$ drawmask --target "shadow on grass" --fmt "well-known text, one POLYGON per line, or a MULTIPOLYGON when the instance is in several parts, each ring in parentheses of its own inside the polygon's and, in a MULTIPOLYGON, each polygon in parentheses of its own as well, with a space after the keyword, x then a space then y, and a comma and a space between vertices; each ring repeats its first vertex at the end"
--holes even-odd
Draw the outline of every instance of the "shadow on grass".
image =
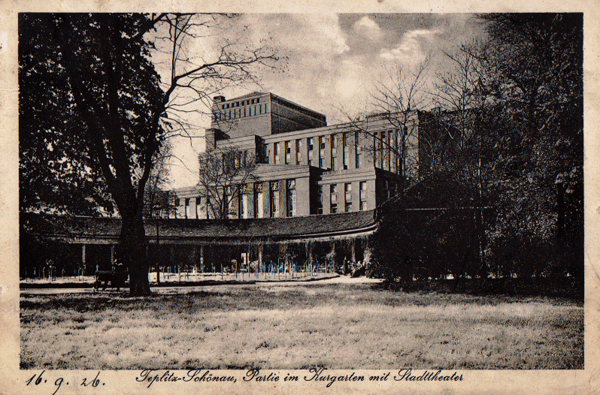
POLYGON ((371 285, 371 289, 375 290, 414 293, 436 293, 477 296, 492 296, 501 299, 513 297, 545 297, 569 299, 575 302, 583 303, 584 297, 584 288, 582 282, 572 278, 553 279, 549 278, 524 278, 516 279, 504 278, 502 279, 484 279, 432 280, 421 280, 409 282, 395 282, 385 281, 381 283, 371 285))

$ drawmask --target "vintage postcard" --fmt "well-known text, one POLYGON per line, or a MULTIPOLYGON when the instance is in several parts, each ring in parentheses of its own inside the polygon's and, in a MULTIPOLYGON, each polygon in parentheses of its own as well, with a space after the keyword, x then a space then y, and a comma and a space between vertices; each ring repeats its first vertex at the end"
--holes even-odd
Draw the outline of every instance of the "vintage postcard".
POLYGON ((0 7, 2 242, 0 298, 3 349, 0 382, 1 394, 286 393, 592 394, 599 392, 597 246, 598 184, 597 98, 598 12, 589 4, 495 2, 491 5, 432 2, 420 4, 385 0, 333 4, 308 1, 293 2, 72 2, 13 2, 0 7))

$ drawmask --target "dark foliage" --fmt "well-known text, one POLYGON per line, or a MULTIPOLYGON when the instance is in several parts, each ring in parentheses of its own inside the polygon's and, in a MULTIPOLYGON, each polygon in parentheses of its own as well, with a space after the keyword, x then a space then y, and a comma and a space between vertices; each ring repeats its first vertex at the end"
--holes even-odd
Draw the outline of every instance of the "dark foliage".
POLYGON ((132 293, 148 293, 142 213, 145 186, 150 174, 153 157, 158 150, 165 135, 159 121, 165 108, 164 95, 159 85, 159 77, 149 59, 150 44, 141 37, 154 25, 149 16, 138 14, 19 14, 20 145, 21 159, 20 165, 21 211, 55 211, 82 214, 113 212, 115 205, 123 221, 121 240, 124 252, 123 260, 132 270, 132 293))
POLYGON ((421 183, 405 192, 404 196, 379 211, 385 235, 375 235, 375 271, 389 279, 436 278, 450 273, 455 277, 541 279, 558 284, 567 281, 581 290, 583 286, 583 29, 582 14, 488 14, 480 16, 486 23, 488 38, 486 42, 462 46, 449 56, 457 74, 442 77, 440 101, 447 105, 439 111, 420 114, 422 146, 421 183), (409 211, 414 207, 447 209, 439 211, 409 211), (456 211, 456 207, 472 207, 470 211, 456 211))

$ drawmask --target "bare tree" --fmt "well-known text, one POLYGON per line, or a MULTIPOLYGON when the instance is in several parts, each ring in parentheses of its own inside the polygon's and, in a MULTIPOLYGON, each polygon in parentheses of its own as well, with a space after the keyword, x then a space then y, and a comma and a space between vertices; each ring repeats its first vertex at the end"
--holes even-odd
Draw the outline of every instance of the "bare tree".
POLYGON ((239 16, 224 14, 165 14, 156 25, 156 53, 154 57, 167 72, 163 75, 165 96, 168 100, 164 116, 162 120, 170 132, 170 136, 194 137, 192 131, 197 128, 196 119, 197 114, 210 115, 213 97, 225 89, 255 81, 253 75, 259 65, 272 68, 279 59, 262 41, 258 47, 249 46, 248 43, 238 41, 239 37, 234 38, 220 37, 220 35, 229 35, 239 16), (213 45, 197 45, 207 40, 213 45))
POLYGON ((400 170, 399 174, 405 179, 408 175, 407 168, 415 163, 407 164, 412 158, 407 157, 407 145, 412 133, 417 130, 411 126, 417 111, 425 109, 429 102, 429 97, 426 91, 426 78, 430 63, 430 57, 426 59, 414 67, 408 68, 397 64, 390 70, 386 70, 387 78, 383 78, 375 84, 374 91, 371 95, 373 106, 377 112, 384 116, 395 128, 399 134, 398 146, 391 146, 387 141, 382 141, 381 145, 387 145, 387 152, 396 151, 397 165, 400 170))
POLYGON ((170 168, 169 163, 172 157, 172 147, 169 142, 165 142, 160 151, 156 153, 152 170, 146 185, 145 198, 145 205, 144 216, 149 219, 164 218, 169 218, 175 209, 170 198, 170 168))
POLYGON ((430 172, 445 171, 455 180, 466 187, 465 190, 470 192, 471 205, 480 209, 476 213, 477 254, 479 257, 480 273, 484 278, 487 274, 484 251, 486 247, 485 231, 483 227, 484 185, 484 178, 482 164, 482 155, 484 134, 483 117, 489 96, 486 82, 485 63, 485 44, 476 41, 461 45, 454 51, 445 53, 450 67, 448 71, 438 74, 434 99, 440 109, 431 118, 435 126, 427 129, 435 133, 429 138, 430 172))
POLYGON ((368 144, 356 142, 366 153, 384 163, 389 163, 390 169, 398 174, 405 184, 400 191, 418 178, 418 156, 413 154, 417 152, 420 138, 417 119, 419 111, 424 110, 429 104, 429 94, 426 89, 426 79, 431 59, 427 58, 415 67, 408 68, 395 63, 394 68, 385 70, 385 75, 376 82, 370 95, 371 107, 374 111, 368 114, 356 117, 348 116, 349 121, 344 130, 356 133, 356 138, 371 140, 368 144), (391 133, 376 131, 372 128, 372 123, 385 121, 389 126, 391 133))
POLYGON ((239 197, 247 192, 248 184, 254 181, 255 177, 253 173, 256 167, 256 162, 255 157, 251 152, 245 151, 241 151, 235 148, 223 148, 219 149, 208 150, 200 155, 200 173, 199 184, 201 191, 204 195, 209 216, 218 219, 225 219, 229 217, 231 204, 239 197))
POLYGON ((445 117, 440 117, 442 131, 455 149, 462 150, 472 145, 474 140, 482 136, 477 130, 480 126, 479 115, 486 104, 488 96, 486 93, 484 65, 483 63, 485 47, 477 41, 467 44, 462 44, 453 52, 445 52, 445 56, 449 63, 449 69, 444 73, 438 73, 435 86, 434 101, 440 110, 438 114, 445 110, 445 117))
POLYGON ((161 150, 156 154, 154 164, 146 187, 145 196, 145 211, 144 215, 146 219, 154 222, 156 235, 154 254, 149 257, 154 263, 156 269, 157 283, 160 284, 160 219, 168 218, 175 213, 177 208, 174 204, 174 197, 169 185, 170 178, 169 163, 172 157, 172 145, 167 141, 161 148, 161 150))

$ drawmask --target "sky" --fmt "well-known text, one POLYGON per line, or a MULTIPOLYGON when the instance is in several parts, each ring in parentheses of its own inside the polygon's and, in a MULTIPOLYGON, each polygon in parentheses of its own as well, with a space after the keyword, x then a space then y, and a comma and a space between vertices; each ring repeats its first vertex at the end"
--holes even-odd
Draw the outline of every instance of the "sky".
MULTIPOLYGON (((206 61, 224 41, 235 42, 240 49, 267 46, 281 59, 271 68, 265 67, 256 69, 254 82, 239 86, 227 86, 219 93, 229 99, 255 91, 271 92, 299 104, 325 114, 329 125, 348 121, 349 117, 357 116, 373 110, 373 95, 377 84, 391 83, 390 73, 399 68, 408 72, 419 66, 426 58, 430 58, 425 77, 427 90, 432 89, 436 75, 448 71, 448 63, 444 52, 451 52, 459 45, 484 36, 484 26, 475 16, 468 14, 244 14, 186 44, 186 55, 206 61)), ((171 187, 177 188, 195 185, 198 179, 197 155, 204 149, 202 134, 211 121, 205 116, 190 117, 194 138, 177 138, 172 143, 174 157, 170 171, 171 187)))

